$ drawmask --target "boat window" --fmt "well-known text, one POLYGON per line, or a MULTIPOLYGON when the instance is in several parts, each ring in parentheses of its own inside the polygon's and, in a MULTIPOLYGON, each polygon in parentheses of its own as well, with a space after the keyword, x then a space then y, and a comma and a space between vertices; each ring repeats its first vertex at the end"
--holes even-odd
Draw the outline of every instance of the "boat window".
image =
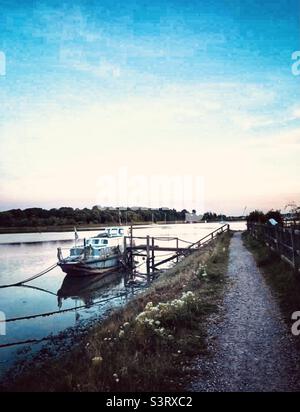
POLYGON ((99 244, 99 239, 96 239, 92 242, 95 244, 99 244))
POLYGON ((107 239, 103 239, 102 242, 102 244, 108 244, 108 240, 107 239))

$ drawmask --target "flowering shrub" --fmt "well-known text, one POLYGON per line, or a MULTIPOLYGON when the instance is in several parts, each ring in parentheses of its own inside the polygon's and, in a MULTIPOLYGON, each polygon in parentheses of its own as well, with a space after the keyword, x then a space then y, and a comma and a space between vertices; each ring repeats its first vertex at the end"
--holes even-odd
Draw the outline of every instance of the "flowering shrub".
POLYGON ((197 271, 195 273, 198 279, 200 279, 207 276, 207 271, 206 273, 207 266, 200 263, 200 264, 197 271))
POLYGON ((173 336, 167 333, 166 329, 160 325, 163 323, 167 326, 174 323, 179 320, 188 316, 190 316, 192 311, 196 309, 198 301, 193 292, 189 291, 183 293, 180 299, 175 299, 171 301, 155 305, 154 306, 152 302, 148 302, 143 312, 140 313, 134 320, 140 325, 151 329, 158 335, 167 337, 172 340, 173 336))

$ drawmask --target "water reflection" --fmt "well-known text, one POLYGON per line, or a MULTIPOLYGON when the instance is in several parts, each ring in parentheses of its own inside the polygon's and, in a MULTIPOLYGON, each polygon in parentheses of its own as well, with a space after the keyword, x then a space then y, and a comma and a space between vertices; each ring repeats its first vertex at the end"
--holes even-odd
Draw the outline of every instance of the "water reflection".
POLYGON ((76 301, 81 300, 88 307, 92 306, 95 300, 108 296, 109 289, 119 284, 123 276, 122 272, 113 272, 104 276, 94 275, 77 277, 68 275, 66 275, 64 279, 60 288, 57 293, 58 301, 58 305, 60 309, 64 300, 70 298, 76 301))

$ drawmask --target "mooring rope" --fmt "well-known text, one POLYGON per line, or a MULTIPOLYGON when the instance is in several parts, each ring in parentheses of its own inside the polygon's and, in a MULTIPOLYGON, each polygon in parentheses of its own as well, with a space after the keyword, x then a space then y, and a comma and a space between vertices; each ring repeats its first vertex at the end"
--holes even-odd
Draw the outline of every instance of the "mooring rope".
MULTIPOLYGON (((54 312, 50 312, 45 314, 32 315, 28 317, 17 318, 13 319, 7 319, 6 322, 9 322, 26 319, 36 318, 36 317, 53 315, 54 314, 62 313, 70 311, 78 310, 86 308, 87 310, 87 305, 82 305, 80 306, 71 308, 54 312)), ((35 343, 39 343, 43 341, 55 339, 55 337, 51 336, 47 336, 49 337, 44 337, 40 339, 30 339, 23 341, 12 342, 0 345, 0 349, 3 348, 15 346, 24 344, 35 343)), ((114 299, 127 295, 127 293, 124 293, 105 299, 96 302, 89 307, 91 307, 96 305, 100 305, 114 299)), ((0 321, 0 322, 4 322, 6 321, 4 321, 0 321)))
POLYGON ((193 244, 193 242, 184 240, 179 238, 178 237, 178 241, 189 244, 193 244))
POLYGON ((43 337, 45 338, 37 339, 29 339, 24 341, 10 342, 12 343, 2 344, 0 345, 0 349, 3 348, 15 346, 24 344, 35 343, 40 343, 40 342, 48 340, 53 339, 53 337, 43 337))
POLYGON ((69 308, 56 311, 48 312, 37 314, 20 317, 7 319, 5 320, 0 320, 0 323, 6 323, 24 320, 32 319, 40 317, 45 317, 57 314, 65 313, 70 311, 84 309, 88 309, 93 306, 101 304, 111 300, 116 299, 120 297, 125 296, 129 293, 125 292, 124 293, 108 298, 100 300, 102 301, 97 301, 89 306, 85 305, 81 305, 76 307, 69 308))
POLYGON ((46 289, 45 289, 38 287, 35 286, 22 284, 23 285, 18 285, 15 287, 20 287, 27 288, 43 292, 47 293, 53 296, 57 296, 57 293, 55 293, 46 289))
POLYGON ((184 240, 180 238, 174 237, 154 237, 155 240, 164 241, 170 241, 179 240, 177 241, 185 243, 189 244, 193 244, 193 242, 184 240))
POLYGON ((12 284, 0 285, 0 289, 5 288, 11 287, 18 286, 22 285, 40 277, 54 269, 58 264, 59 263, 56 263, 42 271, 35 275, 22 281, 12 284))

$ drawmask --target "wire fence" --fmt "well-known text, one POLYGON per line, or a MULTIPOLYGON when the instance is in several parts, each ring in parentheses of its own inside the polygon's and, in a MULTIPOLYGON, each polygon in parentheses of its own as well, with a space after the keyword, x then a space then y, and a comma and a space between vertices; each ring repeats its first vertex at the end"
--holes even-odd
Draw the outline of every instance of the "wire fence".
POLYGON ((255 238, 259 240, 264 242, 269 248, 275 252, 285 261, 292 266, 295 272, 299 273, 300 265, 300 230, 292 228, 285 228, 278 225, 273 226, 268 224, 263 224, 248 222, 247 227, 248 232, 255 238))

